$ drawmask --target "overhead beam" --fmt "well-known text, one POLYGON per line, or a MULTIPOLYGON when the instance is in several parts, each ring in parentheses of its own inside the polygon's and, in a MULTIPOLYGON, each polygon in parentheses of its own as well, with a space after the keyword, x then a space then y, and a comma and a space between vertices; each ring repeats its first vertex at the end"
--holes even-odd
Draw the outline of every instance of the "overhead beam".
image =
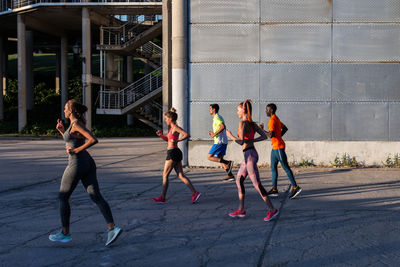
POLYGON ((90 10, 90 18, 91 22, 97 25, 107 26, 111 26, 118 25, 118 26, 123 24, 123 22, 117 19, 110 15, 103 15, 96 12, 92 10, 90 10))
POLYGON ((63 37, 61 36, 65 36, 68 34, 65 31, 59 28, 53 26, 49 24, 45 23, 31 16, 25 16, 25 22, 27 27, 34 30, 44 33, 54 36, 63 37))
POLYGON ((128 83, 120 81, 118 81, 107 79, 102 78, 95 76, 91 76, 91 82, 94 84, 104 85, 106 86, 122 88, 127 86, 128 84, 128 83))

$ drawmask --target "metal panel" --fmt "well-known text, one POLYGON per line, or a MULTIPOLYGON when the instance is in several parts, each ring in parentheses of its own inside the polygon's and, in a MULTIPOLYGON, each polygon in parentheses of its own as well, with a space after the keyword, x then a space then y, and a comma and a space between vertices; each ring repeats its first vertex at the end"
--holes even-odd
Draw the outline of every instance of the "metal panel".
POLYGON ((261 51, 261 60, 277 62, 294 61, 331 61, 331 25, 325 25, 310 24, 304 25, 291 25, 262 25, 260 29, 261 51))
POLYGON ((259 60, 259 24, 219 24, 221 25, 211 24, 204 25, 200 24, 192 24, 190 27, 191 36, 190 41, 190 62, 255 62, 259 60))
POLYGON ((191 92, 190 99, 196 101, 209 101, 213 102, 218 101, 243 101, 243 99, 250 98, 254 100, 258 100, 259 94, 259 66, 256 64, 190 64, 190 70, 191 84, 190 88, 191 92))
MULTIPOLYGON (((277 106, 277 112, 276 114, 289 130, 285 136, 284 140, 305 140, 310 141, 327 140, 331 140, 331 103, 314 103, 310 102, 302 103, 288 103, 274 102, 277 106)), ((265 108, 269 102, 262 102, 260 105, 260 115, 261 121, 267 126, 269 119, 266 115, 265 108)))
POLYGON ((400 101, 400 68, 399 64, 333 64, 332 83, 332 99, 335 101, 400 101))
POLYGON ((331 98, 331 64, 260 64, 260 95, 261 101, 329 101, 331 98))
POLYGON ((376 141, 381 140, 386 142, 389 138, 389 125, 388 118, 389 120, 388 103, 370 103, 366 102, 362 103, 333 103, 333 139, 343 141, 376 141))
POLYGON ((400 1, 398 0, 335 0, 333 14, 335 22, 400 22, 400 1))
POLYGON ((349 25, 341 24, 333 26, 333 61, 376 61, 380 62, 385 61, 400 61, 400 24, 353 24, 349 25))
POLYGON ((304 0, 300 1, 296 0, 288 0, 284 1, 280 0, 261 0, 261 22, 328 22, 332 22, 332 2, 325 0, 304 0))
POLYGON ((400 141, 400 103, 390 103, 389 106, 389 127, 390 141, 400 141))
POLYGON ((249 22, 259 22, 259 0, 245 0, 247 1, 239 0, 190 0, 190 9, 191 23, 200 23, 209 22, 216 23, 249 22))
MULTIPOLYGON (((211 102, 190 102, 190 132, 192 140, 211 140, 207 133, 212 130, 212 118, 209 113, 209 105, 217 101, 213 101, 211 102)), ((237 106, 241 101, 225 103, 218 103, 220 107, 219 114, 224 118, 227 129, 231 130, 232 133, 236 135, 237 134, 238 124, 240 120, 237 116, 237 106)), ((259 118, 259 103, 253 103, 253 120, 258 122, 259 118)))

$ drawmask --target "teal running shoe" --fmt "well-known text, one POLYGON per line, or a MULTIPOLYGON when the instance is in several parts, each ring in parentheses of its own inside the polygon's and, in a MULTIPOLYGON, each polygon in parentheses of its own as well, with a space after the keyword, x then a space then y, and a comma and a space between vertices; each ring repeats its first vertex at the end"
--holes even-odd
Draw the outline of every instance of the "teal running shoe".
POLYGON ((70 234, 64 235, 61 229, 58 233, 49 235, 49 240, 50 240, 54 242, 61 242, 66 243, 71 241, 72 239, 70 234))
POLYGON ((114 229, 108 231, 108 237, 107 241, 105 245, 107 246, 114 242, 118 237, 122 231, 122 229, 120 227, 116 226, 115 225, 114 229))

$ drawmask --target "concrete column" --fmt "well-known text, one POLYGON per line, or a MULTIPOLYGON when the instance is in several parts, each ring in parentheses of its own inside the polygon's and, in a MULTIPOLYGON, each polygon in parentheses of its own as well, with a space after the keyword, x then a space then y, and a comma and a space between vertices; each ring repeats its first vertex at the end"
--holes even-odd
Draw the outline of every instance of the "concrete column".
MULTIPOLYGON (((171 37, 172 26, 171 19, 171 0, 163 0, 162 5, 162 16, 163 20, 162 29, 162 45, 163 49, 162 56, 162 65, 163 79, 162 96, 163 114, 169 110, 172 104, 172 71, 171 56, 172 52, 171 37)), ((168 131, 168 127, 163 119, 163 130, 165 136, 168 131)))
POLYGON ((27 89, 27 79, 26 56, 26 28, 24 15, 19 14, 17 17, 17 32, 18 42, 17 46, 18 60, 17 66, 18 72, 18 131, 22 131, 22 129, 26 126, 27 122, 27 103, 26 99, 27 89))
POLYGON ((7 81, 8 63, 8 41, 7 37, 5 37, 3 43, 3 47, 4 55, 2 63, 3 67, 3 74, 4 75, 0 76, 0 82, 2 83, 3 87, 3 95, 6 95, 7 89, 7 81))
POLYGON ((117 75, 117 73, 115 61, 115 57, 112 53, 108 52, 106 52, 106 63, 105 61, 106 77, 107 79, 112 80, 116 79, 117 75))
POLYGON ((33 109, 34 101, 34 95, 33 86, 34 88, 33 75, 33 31, 26 31, 26 69, 27 73, 26 92, 26 98, 27 110, 31 110, 33 109))
MULTIPOLYGON (((126 61, 126 81, 129 83, 133 83, 133 70, 134 72, 133 65, 133 56, 127 56, 126 61)), ((127 117, 127 124, 128 126, 132 126, 133 124, 133 116, 130 114, 128 114, 127 117)))
POLYGON ((0 84, 0 121, 4 120, 4 108, 3 99, 4 91, 3 80, 5 69, 5 63, 4 59, 5 55, 5 51, 6 39, 2 36, 0 36, 0 79, 1 77, 0 84))
MULTIPOLYGON (((188 126, 188 105, 187 58, 187 0, 173 0, 172 3, 172 105, 177 110, 178 116, 178 123, 184 130, 189 131, 188 126)), ((183 165, 187 165, 188 151, 188 141, 178 143, 184 155, 183 165)))
POLYGON ((65 120, 64 109, 65 104, 68 100, 68 38, 64 35, 62 38, 61 36, 60 53, 60 57, 61 81, 60 79, 61 85, 60 83, 61 91, 61 117, 65 120))
POLYGON ((83 93, 83 103, 87 106, 88 110, 86 116, 87 123, 86 125, 89 130, 91 130, 92 124, 92 106, 91 69, 91 24, 89 10, 88 8, 83 8, 82 11, 82 54, 83 58, 82 65, 82 71, 83 93))
POLYGON ((56 60, 56 65, 55 82, 55 92, 58 94, 60 94, 60 84, 61 66, 61 58, 60 49, 58 48, 56 48, 56 56, 55 54, 56 60))

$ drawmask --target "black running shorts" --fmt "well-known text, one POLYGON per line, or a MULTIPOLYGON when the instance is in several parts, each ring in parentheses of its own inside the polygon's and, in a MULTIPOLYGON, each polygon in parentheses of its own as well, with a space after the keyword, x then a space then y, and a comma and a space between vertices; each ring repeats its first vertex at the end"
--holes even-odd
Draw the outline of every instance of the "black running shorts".
POLYGON ((183 156, 181 150, 178 148, 167 149, 167 155, 166 160, 171 160, 175 162, 180 162, 183 158, 183 156))

